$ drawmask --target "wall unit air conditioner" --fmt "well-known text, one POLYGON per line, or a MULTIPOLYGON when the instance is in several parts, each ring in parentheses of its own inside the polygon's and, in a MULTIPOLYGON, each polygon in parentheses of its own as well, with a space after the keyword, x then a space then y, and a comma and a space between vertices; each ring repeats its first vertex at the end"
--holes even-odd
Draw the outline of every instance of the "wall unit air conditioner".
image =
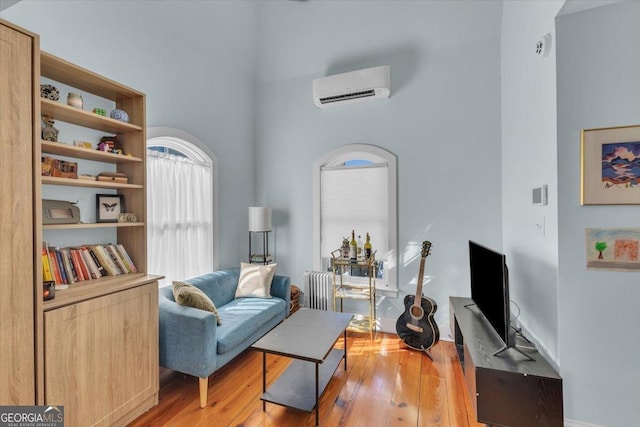
POLYGON ((390 97, 390 67, 385 65, 333 75, 313 80, 313 100, 315 105, 321 109, 333 106, 343 105, 377 99, 385 99, 390 97))

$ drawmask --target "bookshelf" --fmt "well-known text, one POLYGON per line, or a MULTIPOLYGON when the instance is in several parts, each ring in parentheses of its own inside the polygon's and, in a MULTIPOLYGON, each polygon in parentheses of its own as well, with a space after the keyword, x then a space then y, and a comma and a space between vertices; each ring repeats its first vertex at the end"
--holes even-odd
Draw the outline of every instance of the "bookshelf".
MULTIPOLYGON (((80 163, 84 160, 115 164, 117 172, 123 172, 130 178, 128 183, 115 183, 46 176, 39 176, 41 184, 46 185, 92 188, 99 192, 104 189, 114 189, 119 194, 124 194, 127 211, 136 213, 141 222, 133 223, 95 223, 87 224, 43 225, 41 230, 65 230, 72 233, 76 230, 92 228, 117 228, 117 242, 123 244, 136 265, 141 267, 143 273, 146 269, 146 225, 143 220, 146 215, 145 178, 146 174, 145 95, 142 93, 50 54, 42 51, 40 57, 40 75, 83 92, 95 95, 115 102, 116 108, 124 109, 129 114, 130 122, 126 123, 64 104, 62 100, 56 101, 40 98, 41 114, 51 115, 56 122, 60 121, 116 135, 126 155, 108 153, 62 143, 39 140, 41 154, 60 155, 71 158, 80 163)), ((100 242, 77 241, 79 245, 100 242)), ((87 281, 86 286, 95 285, 91 281, 87 281)), ((67 290, 72 293, 77 292, 76 288, 67 290)), ((33 169, 39 171, 39 163, 33 169)))
POLYGON ((116 154, 104 152, 98 150, 85 148, 71 145, 43 140, 40 141, 42 152, 59 155, 78 158, 106 163, 112 163, 114 164, 130 162, 142 162, 144 161, 141 157, 128 156, 124 156, 116 154))
MULTIPOLYGON (((103 98, 129 113, 129 124, 67 105, 61 93, 59 102, 37 97, 41 115, 50 115, 55 121, 75 125, 94 135, 96 131, 116 136, 125 154, 116 154, 40 139, 40 120, 35 121, 37 129, 33 159, 34 193, 34 212, 38 213, 35 227, 35 250, 40 256, 46 231, 53 230, 79 246, 109 243, 122 244, 139 272, 107 276, 79 281, 62 290, 56 291, 55 298, 36 304, 36 354, 37 376, 36 399, 38 404, 64 404, 69 425, 125 424, 158 403, 158 325, 157 290, 159 277, 147 273, 146 222, 146 139, 145 94, 40 50, 40 76, 71 88, 81 94, 103 98), (138 222, 121 223, 41 224, 42 200, 49 186, 63 187, 70 201, 81 188, 100 194, 108 189, 124 196, 126 211, 137 214, 138 222), (81 165, 86 161, 105 163, 128 176, 128 184, 46 176, 41 176, 41 155, 65 156, 81 165), (116 242, 101 242, 85 241, 86 230, 115 230, 116 242), (95 393, 110 384, 118 389, 101 397, 95 393), (94 362, 103 358, 106 366, 94 367, 94 362), (68 384, 82 384, 82 390, 73 389, 68 384), (123 352, 118 349, 126 348, 132 350, 123 352)), ((37 283, 41 284, 42 258, 36 255, 37 283)), ((47 241, 48 246, 57 246, 57 241, 47 241)))
POLYGON ((96 181, 90 181, 78 179, 66 178, 59 177, 43 176, 42 179, 42 184, 55 185, 59 185, 94 188, 117 189, 142 189, 145 187, 139 184, 115 183, 96 181))
POLYGON ((36 189, 31 165, 38 154, 35 144, 36 131, 33 125, 39 118, 39 107, 33 75, 37 70, 39 58, 39 37, 0 18, 0 130, 0 201, 0 296, 0 405, 35 405, 36 370, 35 365, 35 330, 38 323, 34 313, 42 304, 42 273, 38 270, 34 227, 40 219, 33 200, 36 189))

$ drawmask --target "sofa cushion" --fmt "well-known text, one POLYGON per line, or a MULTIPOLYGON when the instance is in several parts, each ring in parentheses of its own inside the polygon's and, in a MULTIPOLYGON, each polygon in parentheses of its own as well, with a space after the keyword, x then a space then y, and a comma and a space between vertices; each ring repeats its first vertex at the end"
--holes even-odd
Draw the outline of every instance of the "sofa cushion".
POLYGON ((285 301, 279 298, 239 298, 219 308, 220 316, 224 319, 224 323, 217 328, 217 353, 222 354, 233 349, 244 341, 256 330, 273 318, 280 315, 284 318, 283 314, 286 307, 285 301))
POLYGON ((203 291, 192 285, 184 282, 174 281, 173 284, 173 293, 175 301, 179 304, 214 313, 216 317, 218 325, 221 325, 221 321, 220 316, 214 304, 208 296, 203 291))
POLYGON ((270 289, 277 265, 278 264, 259 265, 241 262, 241 267, 238 285, 235 295, 235 298, 248 297, 271 298, 270 289))

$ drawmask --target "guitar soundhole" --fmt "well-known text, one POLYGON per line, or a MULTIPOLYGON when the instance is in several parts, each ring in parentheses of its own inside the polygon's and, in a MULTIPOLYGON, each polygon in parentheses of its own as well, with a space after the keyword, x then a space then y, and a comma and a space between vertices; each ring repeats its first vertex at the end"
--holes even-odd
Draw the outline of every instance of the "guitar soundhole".
POLYGON ((415 306, 415 305, 411 307, 411 316, 415 319, 421 319, 424 315, 424 311, 421 306, 415 306))

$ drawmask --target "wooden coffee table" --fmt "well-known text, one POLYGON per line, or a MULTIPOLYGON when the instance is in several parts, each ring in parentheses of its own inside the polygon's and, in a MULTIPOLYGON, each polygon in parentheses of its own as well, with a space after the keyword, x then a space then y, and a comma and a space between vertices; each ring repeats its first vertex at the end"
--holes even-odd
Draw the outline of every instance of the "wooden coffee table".
POLYGON ((302 308, 273 329, 252 345, 252 348, 263 352, 263 411, 265 411, 267 402, 311 412, 315 409, 317 426, 319 421, 318 401, 342 359, 344 359, 344 368, 347 369, 347 338, 346 329, 352 318, 352 314, 302 308), (295 359, 280 377, 266 390, 266 357, 267 353, 288 357, 295 359), (344 338, 344 349, 333 348, 341 334, 344 338))

